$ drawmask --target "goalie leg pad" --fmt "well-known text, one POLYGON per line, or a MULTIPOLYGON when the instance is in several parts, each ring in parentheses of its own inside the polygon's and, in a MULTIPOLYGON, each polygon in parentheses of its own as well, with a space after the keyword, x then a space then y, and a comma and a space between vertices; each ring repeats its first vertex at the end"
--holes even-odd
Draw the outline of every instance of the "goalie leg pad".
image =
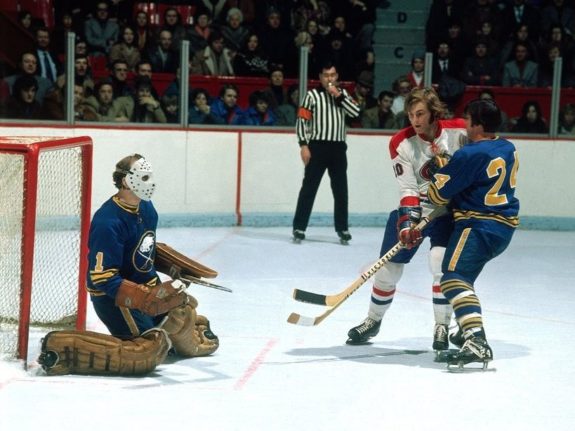
POLYGON ((127 376, 147 374, 152 371, 165 360, 171 345, 170 339, 165 331, 156 327, 145 332, 139 337, 129 340, 122 340, 113 336, 89 331, 54 331, 47 334, 42 341, 41 353, 38 361, 48 375, 82 374, 87 375, 120 375, 127 376))
POLYGON ((204 316, 198 315, 194 307, 189 304, 173 310, 168 314, 168 318, 162 326, 168 334, 178 355, 185 357, 189 357, 206 356, 216 351, 219 346, 219 339, 210 331, 209 322, 204 316))

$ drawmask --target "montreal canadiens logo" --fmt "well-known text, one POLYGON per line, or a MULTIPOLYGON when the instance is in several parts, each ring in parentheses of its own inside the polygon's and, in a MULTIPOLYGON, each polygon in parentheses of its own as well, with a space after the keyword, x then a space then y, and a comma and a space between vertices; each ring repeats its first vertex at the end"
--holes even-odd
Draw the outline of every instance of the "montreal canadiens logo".
POLYGON ((141 237, 137 247, 135 248, 133 256, 133 264, 136 269, 140 272, 148 272, 152 270, 153 266, 153 259, 155 248, 155 234, 151 231, 147 231, 141 237))
POLYGON ((422 179, 423 178, 425 180, 430 181, 432 177, 430 169, 431 160, 429 160, 421 167, 419 173, 422 179))

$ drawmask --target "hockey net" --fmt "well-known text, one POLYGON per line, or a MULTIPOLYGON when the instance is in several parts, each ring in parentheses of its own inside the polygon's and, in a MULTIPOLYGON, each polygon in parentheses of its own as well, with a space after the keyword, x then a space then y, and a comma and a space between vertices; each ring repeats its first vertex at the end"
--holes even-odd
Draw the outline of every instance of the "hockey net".
POLYGON ((0 359, 22 359, 28 363, 28 343, 37 340, 30 336, 34 331, 40 337, 50 330, 57 329, 85 328, 86 298, 84 282, 86 272, 87 238, 90 214, 92 143, 89 137, 71 138, 11 137, 0 139, 0 359))

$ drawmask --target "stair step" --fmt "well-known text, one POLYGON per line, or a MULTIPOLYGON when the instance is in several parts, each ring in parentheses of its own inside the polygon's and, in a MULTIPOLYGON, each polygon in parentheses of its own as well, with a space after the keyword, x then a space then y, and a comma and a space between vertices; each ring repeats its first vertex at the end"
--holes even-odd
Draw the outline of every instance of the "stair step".
POLYGON ((428 10, 408 10, 402 6, 398 8, 391 8, 384 10, 379 10, 377 16, 377 25, 383 25, 396 26, 396 25, 425 27, 428 15, 428 10))
POLYGON ((391 27, 387 26, 378 26, 375 32, 374 37, 375 43, 396 44, 403 44, 407 43, 416 44, 420 44, 424 43, 425 37, 425 32, 423 27, 401 27, 395 26, 391 27))

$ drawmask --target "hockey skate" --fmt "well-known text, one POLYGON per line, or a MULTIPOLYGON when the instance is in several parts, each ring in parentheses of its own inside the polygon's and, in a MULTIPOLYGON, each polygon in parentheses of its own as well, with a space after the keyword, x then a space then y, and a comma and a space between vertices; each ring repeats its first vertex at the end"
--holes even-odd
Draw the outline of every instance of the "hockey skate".
POLYGON ((433 336, 433 342, 432 346, 433 350, 437 352, 449 349, 448 330, 448 325, 442 324, 435 324, 433 336))
POLYGON ((301 241, 305 239, 305 231, 297 229, 294 229, 292 233, 293 237, 293 242, 298 244, 302 242, 301 241))
POLYGON ((449 335, 449 340, 451 343, 459 348, 461 348, 465 342, 465 337, 464 339, 463 333, 460 327, 458 325, 457 327, 457 331, 449 335))
POLYGON ((354 345, 359 345, 367 343, 369 339, 377 335, 379 332, 381 324, 381 320, 377 321, 369 317, 367 317, 361 324, 352 328, 348 332, 348 339, 345 344, 354 345))
POLYGON ((465 369, 465 365, 472 363, 482 363, 482 370, 486 370, 488 363, 493 360, 493 353, 485 338, 477 336, 467 339, 459 351, 450 355, 447 359, 447 366, 450 371, 461 371, 465 369))
POLYGON ((337 231, 337 234, 340 240, 340 243, 343 245, 348 245, 350 240, 352 239, 352 237, 348 230, 344 230, 342 231, 337 231))

